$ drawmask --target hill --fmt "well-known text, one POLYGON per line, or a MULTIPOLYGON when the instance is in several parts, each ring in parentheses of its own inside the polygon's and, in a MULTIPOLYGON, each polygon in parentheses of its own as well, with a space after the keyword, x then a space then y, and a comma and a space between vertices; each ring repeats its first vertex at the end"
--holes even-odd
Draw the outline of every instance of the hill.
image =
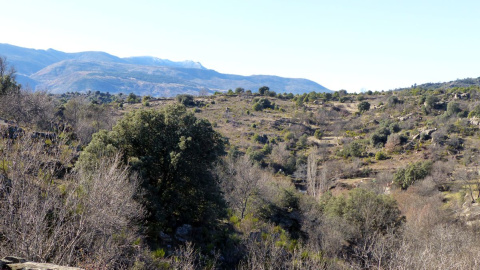
POLYGON ((312 81, 305 79, 297 79, 274 76, 262 75, 244 76, 220 73, 203 67, 200 63, 192 61, 176 62, 149 56, 121 58, 102 52, 89 52, 67 53, 51 49, 45 50, 28 49, 7 44, 0 44, 0 56, 5 56, 10 63, 17 69, 17 81, 36 90, 47 90, 53 93, 63 93, 69 91, 83 92, 94 91, 117 93, 134 93, 138 95, 165 96, 173 96, 184 93, 195 94, 205 90, 209 93, 242 87, 253 90, 265 85, 277 92, 305 93, 313 91, 320 92, 332 92, 326 88, 312 81))
POLYGON ((115 268, 158 269, 164 266, 179 270, 181 263, 211 269, 290 269, 478 269, 480 214, 480 189, 478 154, 480 142, 480 87, 426 90, 418 87, 400 91, 372 92, 357 94, 339 91, 332 94, 274 95, 248 92, 207 96, 133 100, 126 103, 126 96, 92 92, 50 95, 43 92, 0 95, 0 147, 0 215, 8 218, 0 227, 0 254, 16 254, 25 258, 92 269, 115 268), (48 249, 50 242, 57 247, 61 241, 72 250, 72 257, 62 257, 63 249, 48 249), (216 161, 209 165, 201 163, 213 156, 206 153, 215 147, 208 142, 220 147, 216 161), (226 204, 206 204, 220 195, 226 204), (23 245, 49 251, 38 255, 35 248, 22 249, 23 245), (136 176, 141 177, 142 188, 134 187, 136 176), (216 181, 203 182, 210 177, 214 174, 216 181))

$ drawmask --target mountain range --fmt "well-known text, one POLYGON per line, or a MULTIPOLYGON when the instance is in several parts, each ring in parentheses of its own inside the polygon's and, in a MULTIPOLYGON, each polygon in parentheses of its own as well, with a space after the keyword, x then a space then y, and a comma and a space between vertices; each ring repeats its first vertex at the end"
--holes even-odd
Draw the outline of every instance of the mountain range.
POLYGON ((46 90, 53 93, 99 91, 113 93, 134 93, 140 95, 149 95, 159 97, 166 97, 184 93, 197 94, 201 91, 211 93, 240 87, 254 91, 264 85, 277 92, 299 94, 312 91, 321 92, 333 92, 315 82, 306 79, 288 78, 266 75, 259 75, 245 76, 221 73, 204 67, 199 62, 189 61, 178 62, 147 56, 121 58, 104 52, 90 52, 67 53, 52 49, 40 50, 26 48, 0 43, 0 56, 7 58, 8 63, 16 68, 18 82, 35 90, 46 90))

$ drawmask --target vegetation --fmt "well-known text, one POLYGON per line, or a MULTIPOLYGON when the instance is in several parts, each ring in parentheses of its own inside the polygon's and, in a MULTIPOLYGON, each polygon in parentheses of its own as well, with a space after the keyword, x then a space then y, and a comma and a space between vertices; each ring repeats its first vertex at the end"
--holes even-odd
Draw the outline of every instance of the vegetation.
POLYGON ((95 92, 52 95, 47 92, 29 92, 16 83, 14 73, 3 60, 2 89, 0 98, 0 254, 13 254, 34 260, 73 265, 90 269, 454 269, 477 269, 480 250, 476 242, 480 221, 475 214, 480 193, 478 150, 480 144, 478 86, 417 86, 401 90, 350 94, 343 90, 332 93, 281 94, 266 86, 255 92, 239 87, 226 93, 207 96, 179 95, 175 100, 95 92))

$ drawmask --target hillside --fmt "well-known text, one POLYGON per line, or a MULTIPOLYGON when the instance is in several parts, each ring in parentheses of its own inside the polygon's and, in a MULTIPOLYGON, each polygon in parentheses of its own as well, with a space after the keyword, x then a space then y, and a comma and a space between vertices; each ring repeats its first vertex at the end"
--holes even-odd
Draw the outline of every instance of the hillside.
MULTIPOLYGON (((330 93, 280 94, 263 88, 256 92, 242 91, 204 96, 179 95, 175 98, 157 98, 99 92, 54 94, 19 90, 10 80, 9 87, 0 94, 0 217, 0 256, 17 256, 30 260, 94 269, 263 269, 478 269, 480 214, 480 179, 478 158, 480 142, 480 86, 428 89, 417 87, 396 91, 349 94, 344 91, 330 93)), ((73 72, 83 72, 78 63, 68 66, 70 59, 48 71, 51 80, 55 80, 55 68, 66 68, 73 72)))
POLYGON ((261 75, 244 76, 220 73, 203 67, 200 63, 191 61, 176 62, 147 56, 141 57, 120 58, 104 52, 91 52, 65 53, 51 49, 47 50, 40 50, 28 49, 0 43, 0 56, 4 56, 17 70, 17 82, 38 90, 47 90, 53 93, 96 91, 115 93, 134 93, 138 95, 165 96, 175 96, 182 93, 197 94, 201 91, 212 94, 216 91, 224 91, 241 87, 248 89, 255 90, 265 85, 278 92, 304 93, 313 91, 320 92, 331 92, 328 89, 312 81, 305 79, 282 78, 277 76, 261 75))

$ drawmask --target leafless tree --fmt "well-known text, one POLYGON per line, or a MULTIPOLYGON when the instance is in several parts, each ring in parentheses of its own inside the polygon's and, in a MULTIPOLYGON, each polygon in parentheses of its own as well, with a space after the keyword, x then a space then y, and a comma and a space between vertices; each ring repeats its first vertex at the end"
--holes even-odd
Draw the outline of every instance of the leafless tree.
POLYGON ((317 151, 318 151, 317 147, 314 147, 308 156, 307 163, 307 193, 312 196, 316 198, 318 195, 318 184, 319 186, 317 173, 318 163, 317 151))
POLYGON ((3 142, 0 153, 1 168, 0 173, 0 244, 0 254, 12 254, 36 261, 78 265, 94 269, 120 268, 133 262, 132 257, 137 249, 131 244, 140 239, 136 229, 136 220, 142 217, 144 210, 133 198, 138 192, 139 185, 137 179, 129 177, 128 167, 122 166, 118 157, 114 159, 102 159, 92 172, 81 168, 75 172, 68 172, 60 179, 58 171, 65 170, 75 152, 66 145, 49 145, 24 137, 13 142, 9 141, 3 142))
POLYGON ((240 214, 242 220, 245 216, 252 198, 254 196, 259 192, 261 185, 264 181, 265 172, 260 169, 257 164, 252 162, 246 154, 245 156, 234 159, 225 159, 224 165, 219 170, 219 174, 221 178, 222 187, 226 199, 230 206, 240 214))

